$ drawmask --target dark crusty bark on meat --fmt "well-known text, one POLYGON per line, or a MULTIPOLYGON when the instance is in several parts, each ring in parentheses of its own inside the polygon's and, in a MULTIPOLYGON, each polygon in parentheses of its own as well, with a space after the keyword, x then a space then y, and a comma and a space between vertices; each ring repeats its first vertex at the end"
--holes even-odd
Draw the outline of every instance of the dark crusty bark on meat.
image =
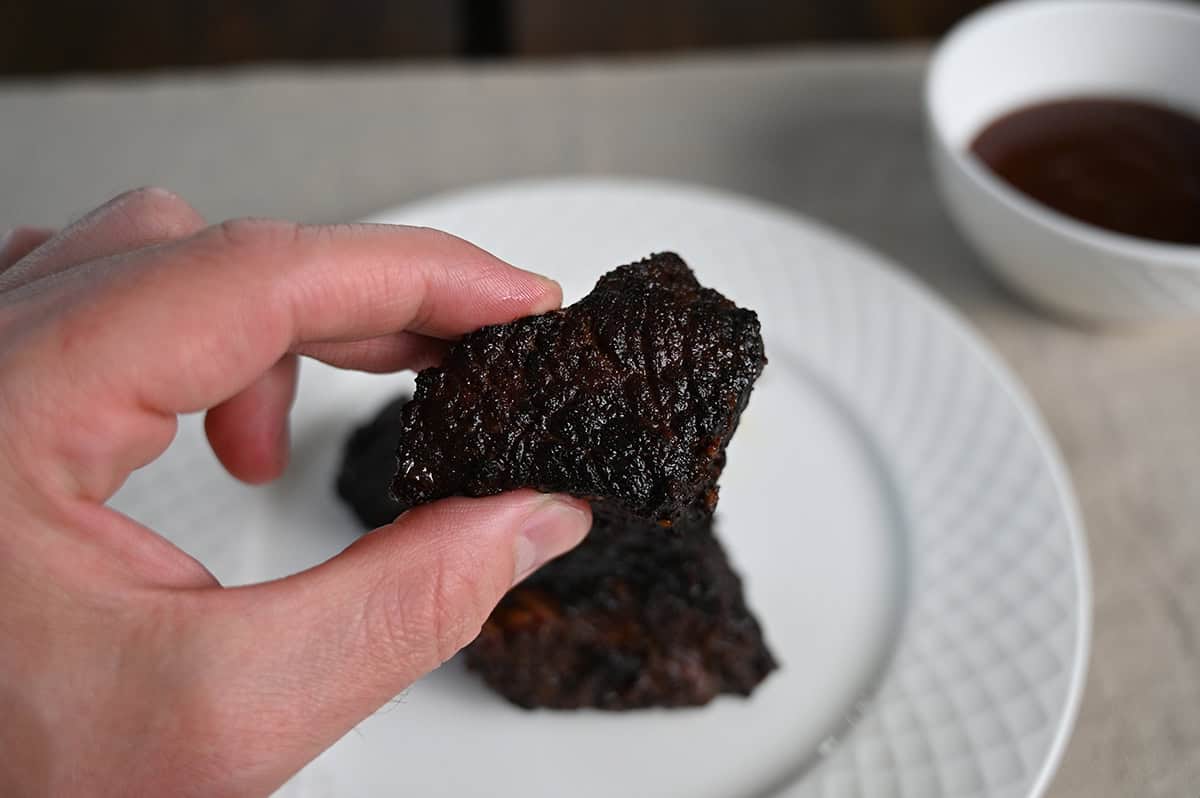
POLYGON ((466 651, 468 666, 481 674, 487 684, 518 706, 566 709, 592 707, 610 710, 701 705, 722 693, 748 694, 776 667, 757 622, 744 603, 741 583, 713 533, 711 517, 681 522, 678 532, 663 532, 647 521, 615 520, 598 511, 591 533, 581 546, 540 569, 506 595, 466 651))
POLYGON ((592 500, 595 522, 582 546, 545 566, 507 594, 466 652, 467 663, 494 689, 521 707, 625 709, 701 705, 722 693, 748 694, 777 666, 711 525, 725 450, 765 361, 757 316, 699 284, 683 261, 668 252, 619 268, 601 278, 593 292, 570 308, 479 330, 452 347, 441 366, 420 373, 413 402, 396 401, 350 440, 337 488, 367 526, 379 526, 411 506, 453 495, 484 496, 519 487, 572 493, 592 500), (381 477, 398 464, 390 498, 381 477), (391 463, 380 445, 398 441, 391 463))
POLYGON ((391 496, 390 484, 396 468, 395 445, 401 430, 401 410, 409 400, 410 396, 400 395, 387 403, 371 421, 355 430, 346 442, 341 467, 335 485, 339 495, 368 529, 388 524, 400 513, 400 504, 391 496))
MULTIPOLYGON (((610 504, 596 507, 592 532, 579 548, 551 562, 508 593, 486 623, 479 637, 466 651, 467 662, 496 691, 523 707, 624 709, 700 705, 721 693, 748 694, 776 666, 756 621, 744 602, 741 585, 712 530, 712 516, 687 517, 666 533, 653 522, 633 517, 610 504)), ((386 405, 375 418, 354 432, 347 443, 336 489, 368 529, 393 521, 400 507, 387 490, 395 460, 392 449, 406 397, 402 395, 386 405)))
POLYGON ((452 495, 482 496, 524 486, 616 503, 635 515, 669 524, 683 515, 710 515, 718 499, 716 482, 724 462, 724 450, 765 362, 757 314, 740 308, 714 290, 702 287, 686 264, 674 253, 662 253, 605 274, 589 295, 569 308, 477 330, 452 346, 441 366, 420 372, 414 400, 404 408, 397 452, 399 467, 392 487, 402 509, 452 495))

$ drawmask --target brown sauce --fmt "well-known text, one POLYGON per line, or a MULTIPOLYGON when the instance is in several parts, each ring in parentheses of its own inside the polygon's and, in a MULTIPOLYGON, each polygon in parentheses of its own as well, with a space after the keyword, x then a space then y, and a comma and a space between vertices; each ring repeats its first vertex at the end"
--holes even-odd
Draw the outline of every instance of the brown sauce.
POLYGON ((1147 239, 1184 244, 1200 244, 1200 120, 1157 104, 1117 99, 1081 98, 1041 103, 1010 112, 991 123, 976 138, 970 148, 995 173, 1023 193, 1075 219, 1116 232, 1147 239))

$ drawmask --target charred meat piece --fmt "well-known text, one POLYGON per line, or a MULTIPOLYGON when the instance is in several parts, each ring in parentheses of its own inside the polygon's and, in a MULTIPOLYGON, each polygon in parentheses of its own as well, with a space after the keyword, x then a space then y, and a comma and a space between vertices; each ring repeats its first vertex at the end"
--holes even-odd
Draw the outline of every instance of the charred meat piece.
POLYGON ((353 432, 345 445, 341 468, 336 481, 337 493, 366 527, 372 529, 392 522, 400 513, 400 505, 390 494, 390 483, 396 467, 394 446, 401 430, 401 410, 410 398, 401 394, 385 405, 373 419, 353 432))
POLYGON ((609 710, 703 705, 721 693, 749 694, 776 666, 758 624, 744 602, 741 582, 713 533, 711 517, 683 523, 677 532, 663 532, 644 520, 631 525, 598 512, 590 536, 575 550, 543 567, 505 596, 466 651, 467 665, 480 673, 488 685, 518 706, 564 709, 591 707, 609 710))
MULTIPOLYGON (((745 604, 741 584, 713 532, 712 516, 686 517, 669 533, 610 504, 596 507, 592 532, 579 548, 549 563, 506 595, 464 656, 494 690, 522 707, 625 709, 701 705, 721 693, 748 694, 776 666, 756 621, 745 604)), ((388 403, 371 422, 355 430, 347 443, 336 490, 368 529, 391 522, 401 507, 389 494, 388 485, 394 462, 393 448, 406 395, 388 403)))
POLYGON ((420 372, 414 400, 404 408, 397 450, 398 468, 392 487, 402 509, 452 495, 483 496, 525 486, 614 503, 636 516, 669 524, 686 515, 710 515, 717 501, 717 479, 724 463, 724 451, 765 361, 758 317, 698 282, 688 266, 674 253, 662 253, 605 274, 589 295, 569 308, 481 329, 452 346, 441 366, 420 372))

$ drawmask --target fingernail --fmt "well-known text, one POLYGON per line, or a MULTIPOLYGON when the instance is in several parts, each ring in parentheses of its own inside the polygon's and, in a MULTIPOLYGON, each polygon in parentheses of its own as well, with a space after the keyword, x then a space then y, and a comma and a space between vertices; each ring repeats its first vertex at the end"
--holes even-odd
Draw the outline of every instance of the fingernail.
POLYGON ((590 527, 589 516, 576 501, 548 495, 526 519, 516 540, 514 584, 519 582, 543 564, 576 546, 586 535, 590 527))

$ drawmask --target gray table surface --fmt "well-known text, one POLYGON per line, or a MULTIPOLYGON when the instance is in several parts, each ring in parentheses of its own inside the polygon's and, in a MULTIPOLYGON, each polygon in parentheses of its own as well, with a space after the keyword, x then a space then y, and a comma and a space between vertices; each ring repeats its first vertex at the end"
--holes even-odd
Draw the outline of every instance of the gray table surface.
POLYGON ((1137 331, 1089 333, 1030 312, 991 282, 950 224, 934 192, 925 155, 920 93, 927 53, 911 50, 801 52, 626 62, 589 62, 521 67, 459 66, 316 71, 274 69, 98 81, 0 83, 0 224, 61 224, 120 190, 143 184, 160 184, 179 192, 212 220, 251 213, 314 221, 352 220, 377 209, 453 187, 519 176, 590 173, 663 176, 738 190, 801 211, 859 237, 913 271, 969 316, 1027 383, 1063 449, 1088 523, 1095 592, 1094 644, 1086 694, 1074 735, 1049 796, 1200 796, 1200 419, 1200 325, 1187 323, 1137 331))

